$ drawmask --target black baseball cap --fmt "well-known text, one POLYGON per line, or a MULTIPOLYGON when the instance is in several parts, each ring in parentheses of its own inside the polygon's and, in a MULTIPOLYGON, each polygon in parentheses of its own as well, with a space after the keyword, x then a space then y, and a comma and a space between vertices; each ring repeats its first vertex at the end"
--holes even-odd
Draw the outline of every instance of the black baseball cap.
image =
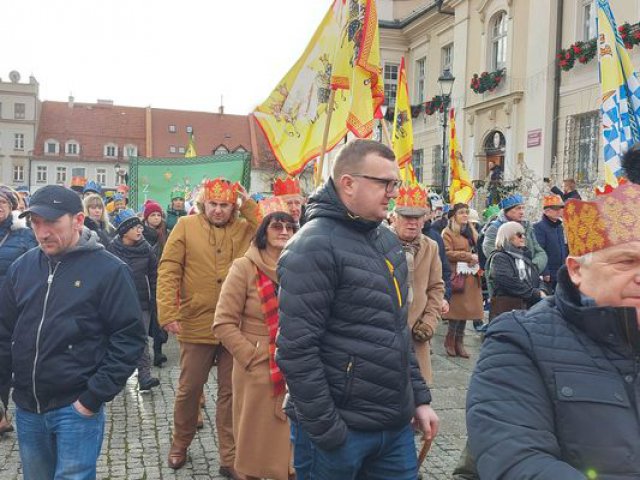
POLYGON ((31 197, 29 208, 19 215, 19 219, 31 214, 35 214, 51 221, 56 220, 63 215, 68 214, 74 215, 83 211, 83 206, 79 196, 72 189, 57 185, 47 185, 37 190, 31 197))

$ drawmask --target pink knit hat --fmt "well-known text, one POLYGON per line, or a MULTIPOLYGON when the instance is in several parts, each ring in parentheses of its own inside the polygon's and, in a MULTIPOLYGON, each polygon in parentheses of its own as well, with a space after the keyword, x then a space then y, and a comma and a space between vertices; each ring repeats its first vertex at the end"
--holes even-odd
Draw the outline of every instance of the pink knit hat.
POLYGON ((149 200, 145 203, 143 213, 144 220, 146 221, 151 214, 156 212, 161 214, 162 215, 163 215, 163 211, 161 205, 155 201, 149 200))

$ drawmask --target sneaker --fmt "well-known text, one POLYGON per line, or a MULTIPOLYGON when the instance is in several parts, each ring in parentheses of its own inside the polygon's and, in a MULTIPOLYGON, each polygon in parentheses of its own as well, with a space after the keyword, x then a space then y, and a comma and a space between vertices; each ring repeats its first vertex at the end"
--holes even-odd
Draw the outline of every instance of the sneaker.
POLYGON ((150 377, 150 378, 142 380, 139 380, 139 390, 142 391, 146 391, 151 390, 151 389, 160 385, 160 383, 159 379, 154 377, 150 377))

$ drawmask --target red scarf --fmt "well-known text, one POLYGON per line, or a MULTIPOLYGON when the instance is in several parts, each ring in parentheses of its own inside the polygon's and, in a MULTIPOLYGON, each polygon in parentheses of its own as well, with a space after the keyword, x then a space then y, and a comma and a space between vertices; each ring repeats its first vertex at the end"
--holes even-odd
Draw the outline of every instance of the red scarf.
POLYGON ((278 299, 274 282, 265 274, 258 268, 256 280, 258 292, 261 303, 261 308, 269 334, 269 359, 270 375, 273 386, 273 393, 276 397, 285 391, 285 382, 282 374, 275 361, 275 354, 276 346, 275 341, 279 326, 278 299))

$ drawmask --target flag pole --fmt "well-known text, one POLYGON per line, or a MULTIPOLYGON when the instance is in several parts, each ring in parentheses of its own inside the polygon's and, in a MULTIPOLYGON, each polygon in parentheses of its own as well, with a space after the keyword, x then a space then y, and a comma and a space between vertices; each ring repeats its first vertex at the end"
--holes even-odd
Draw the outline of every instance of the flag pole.
POLYGON ((392 149, 392 143, 389 131, 386 122, 384 118, 380 118, 379 121, 382 127, 382 130, 388 147, 392 149))
POLYGON ((322 180, 322 175, 327 147, 331 120, 334 107, 336 90, 332 88, 328 102, 328 108, 327 117, 324 130, 320 156, 318 160, 315 182, 316 187, 318 187, 322 180))

